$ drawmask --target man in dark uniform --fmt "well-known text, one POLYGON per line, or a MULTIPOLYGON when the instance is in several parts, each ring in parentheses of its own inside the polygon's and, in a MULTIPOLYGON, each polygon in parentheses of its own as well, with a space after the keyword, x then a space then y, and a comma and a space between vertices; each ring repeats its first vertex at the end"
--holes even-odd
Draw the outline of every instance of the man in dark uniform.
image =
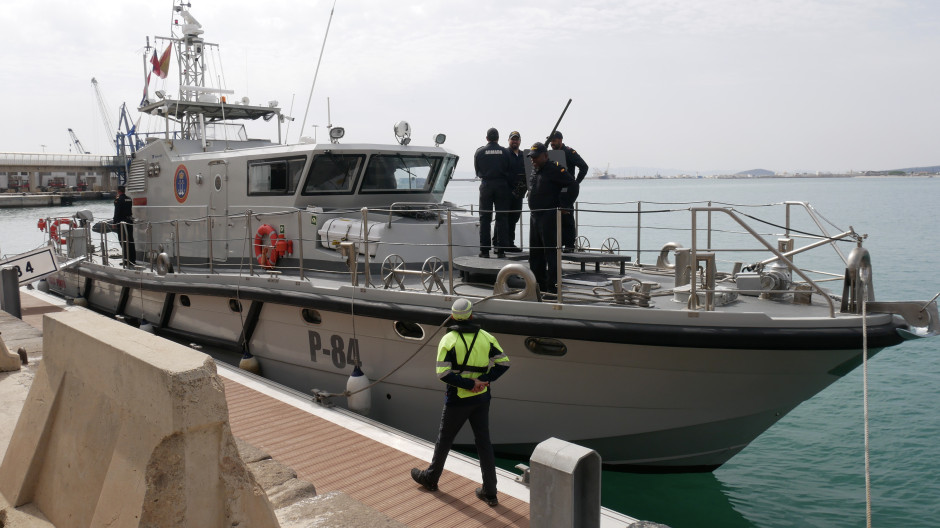
MULTIPOLYGON (((490 128, 486 135, 487 144, 477 150, 474 156, 474 167, 476 175, 481 179, 479 204, 480 210, 480 257, 488 259, 491 242, 494 238, 501 243, 511 240, 508 230, 508 213, 511 203, 511 190, 509 185, 510 169, 510 159, 506 150, 498 144, 499 134, 495 128, 490 128), (494 206, 496 210, 495 219, 495 237, 491 233, 494 206)), ((497 258, 505 257, 504 247, 496 247, 497 258)))
POLYGON ((555 131, 551 137, 550 144, 553 150, 564 150, 568 174, 574 175, 576 167, 578 171, 575 183, 567 188, 562 195, 562 207, 564 208, 562 220, 562 242, 566 251, 573 251, 577 235, 576 226, 573 214, 573 207, 579 193, 579 185, 585 177, 589 167, 580 155, 572 148, 563 143, 563 134, 559 131, 555 131))
POLYGON ((117 187, 118 194, 114 201, 114 212, 113 221, 114 227, 117 231, 121 246, 124 266, 130 267, 136 264, 136 252, 134 240, 132 208, 133 200, 125 194, 125 186, 122 185, 117 187))
POLYGON ((565 167, 556 162, 548 160, 548 152, 544 144, 537 142, 529 149, 527 155, 531 157, 535 171, 532 178, 528 201, 528 206, 531 212, 529 253, 529 264, 538 281, 541 291, 556 293, 557 261, 556 246, 557 242, 556 209, 562 206, 561 199, 562 190, 574 184, 575 180, 565 167))
POLYGON ((482 474, 483 486, 476 489, 476 496, 491 506, 498 505, 494 451, 490 440, 488 416, 491 398, 490 385, 509 369, 510 361, 495 338, 470 320, 472 313, 472 303, 463 297, 453 303, 451 317, 454 323, 447 327, 450 331, 439 342, 436 368, 439 379, 447 384, 445 403, 431 465, 424 471, 414 467, 411 471, 411 477, 429 491, 437 491, 446 460, 455 438, 465 422, 469 421, 473 432, 482 474))
POLYGON ((524 159, 524 152, 520 150, 521 136, 518 131, 512 131, 509 136, 507 152, 510 158, 510 182, 511 198, 508 217, 509 238, 507 244, 502 244, 507 252, 521 252, 520 248, 515 245, 516 226, 521 218, 522 212, 523 199, 527 190, 528 182, 526 175, 524 159))

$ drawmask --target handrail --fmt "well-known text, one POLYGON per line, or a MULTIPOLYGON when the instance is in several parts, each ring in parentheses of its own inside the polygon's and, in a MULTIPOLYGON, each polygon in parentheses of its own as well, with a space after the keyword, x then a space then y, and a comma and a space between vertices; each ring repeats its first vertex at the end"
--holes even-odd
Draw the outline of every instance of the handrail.
MULTIPOLYGON (((692 245, 691 252, 692 262, 696 262, 696 217, 698 212, 721 212, 728 215, 752 235, 755 239, 761 243, 780 260, 784 262, 789 268, 795 272, 809 284, 826 300, 829 306, 830 319, 835 317, 835 309, 833 301, 825 291, 811 279, 787 257, 776 248, 768 242, 741 219, 730 209, 719 207, 691 207, 692 217, 692 245)), ((690 287, 691 299, 696 297, 696 281, 692 279, 690 287)))
MULTIPOLYGON (((787 234, 789 234, 790 224, 790 218, 789 213, 791 205, 799 205, 803 207, 817 226, 827 238, 832 239, 832 238, 826 229, 819 220, 813 208, 808 203, 800 201, 787 201, 783 203, 786 205, 787 219, 787 234)), ((835 243, 835 240, 830 240, 832 246, 843 261, 843 263, 847 263, 846 257, 841 251, 835 243)))

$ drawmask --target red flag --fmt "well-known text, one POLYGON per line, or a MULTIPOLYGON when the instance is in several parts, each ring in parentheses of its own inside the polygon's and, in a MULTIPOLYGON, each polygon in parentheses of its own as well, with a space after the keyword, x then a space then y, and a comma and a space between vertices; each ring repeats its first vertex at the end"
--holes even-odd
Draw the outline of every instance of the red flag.
POLYGON ((169 69, 169 62, 172 44, 169 44, 166 49, 161 56, 159 60, 159 68, 154 68, 160 78, 164 79, 167 77, 169 69))
POLYGON ((155 50, 150 61, 153 67, 153 72, 157 73, 159 77, 160 74, 161 75, 160 63, 159 58, 158 60, 155 50))

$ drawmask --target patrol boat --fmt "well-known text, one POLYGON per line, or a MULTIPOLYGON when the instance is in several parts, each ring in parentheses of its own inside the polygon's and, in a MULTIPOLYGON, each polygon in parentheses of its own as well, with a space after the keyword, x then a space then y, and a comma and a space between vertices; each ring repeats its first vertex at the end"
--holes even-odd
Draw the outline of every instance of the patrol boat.
MULTIPOLYGON (((443 392, 433 368, 436 345, 456 297, 474 300, 476 319, 500 341, 514 365, 493 389, 492 439, 498 454, 527 457, 536 443, 554 436, 598 450, 608 467, 649 471, 708 471, 718 467, 791 410, 861 364, 864 347, 870 355, 908 339, 936 335, 939 326, 936 302, 874 302, 871 258, 853 228, 831 233, 811 205, 786 201, 771 234, 757 232, 742 206, 672 205, 630 213, 636 227, 619 230, 636 241, 636 250, 625 251, 612 236, 596 247, 582 237, 576 253, 560 253, 559 294, 542 294, 523 260, 477 259, 479 216, 442 199, 459 157, 439 144, 416 146, 404 121, 395 127, 397 141, 388 145, 342 143, 343 129, 331 128, 329 142, 288 144, 247 138, 243 120, 273 120, 279 129, 284 116, 278 107, 227 103, 202 82, 203 31, 184 5, 176 6, 186 23, 172 40, 183 73, 179 96, 143 105, 139 111, 162 118, 160 135, 152 135, 132 159, 125 189, 134 202, 137 267, 122 268, 118 244, 83 211, 76 214, 77 223, 52 219, 60 229, 50 239, 64 266, 48 283, 60 295, 83 298, 94 309, 151 327, 161 334, 230 349, 257 359, 265 377, 345 406, 342 393, 356 367, 377 382, 357 408, 371 407, 370 417, 429 440, 435 439, 443 392), (822 275, 814 254, 830 248, 836 272, 822 275), (835 280, 834 292, 822 287, 835 280)), ((624 225, 625 205, 613 204, 604 209, 578 211, 582 225, 624 225)), ((464 430, 457 442, 472 446, 470 431, 464 430)), ((753 214, 771 215, 763 206, 753 214)))

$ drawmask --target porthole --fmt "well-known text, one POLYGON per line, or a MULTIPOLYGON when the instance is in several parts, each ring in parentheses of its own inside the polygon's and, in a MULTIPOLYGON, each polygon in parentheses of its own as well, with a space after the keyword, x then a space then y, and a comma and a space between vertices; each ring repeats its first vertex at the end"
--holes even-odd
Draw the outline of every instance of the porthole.
POLYGON ((222 182, 223 182, 222 178, 220 174, 216 174, 214 180, 214 187, 216 191, 221 191, 222 187, 222 182))
POLYGON ((303 320, 308 323, 313 324, 321 324, 322 321, 320 313, 316 310, 307 308, 303 308, 301 312, 303 320))
POLYGON ((191 303, 189 297, 186 295, 181 295, 179 298, 180 305, 185 307, 189 307, 191 303))
POLYGON ((528 337, 525 341, 525 345, 528 350, 536 354, 550 356, 564 356, 567 351, 567 347, 562 341, 553 338, 535 337, 528 337))
POLYGON ((230 299, 229 302, 229 306, 230 310, 234 312, 239 313, 242 311, 242 305, 240 301, 236 299, 230 299))
POLYGON ((396 321, 394 325, 395 330, 401 337, 409 339, 417 339, 419 340, 424 338, 424 330, 420 325, 410 322, 396 321))

